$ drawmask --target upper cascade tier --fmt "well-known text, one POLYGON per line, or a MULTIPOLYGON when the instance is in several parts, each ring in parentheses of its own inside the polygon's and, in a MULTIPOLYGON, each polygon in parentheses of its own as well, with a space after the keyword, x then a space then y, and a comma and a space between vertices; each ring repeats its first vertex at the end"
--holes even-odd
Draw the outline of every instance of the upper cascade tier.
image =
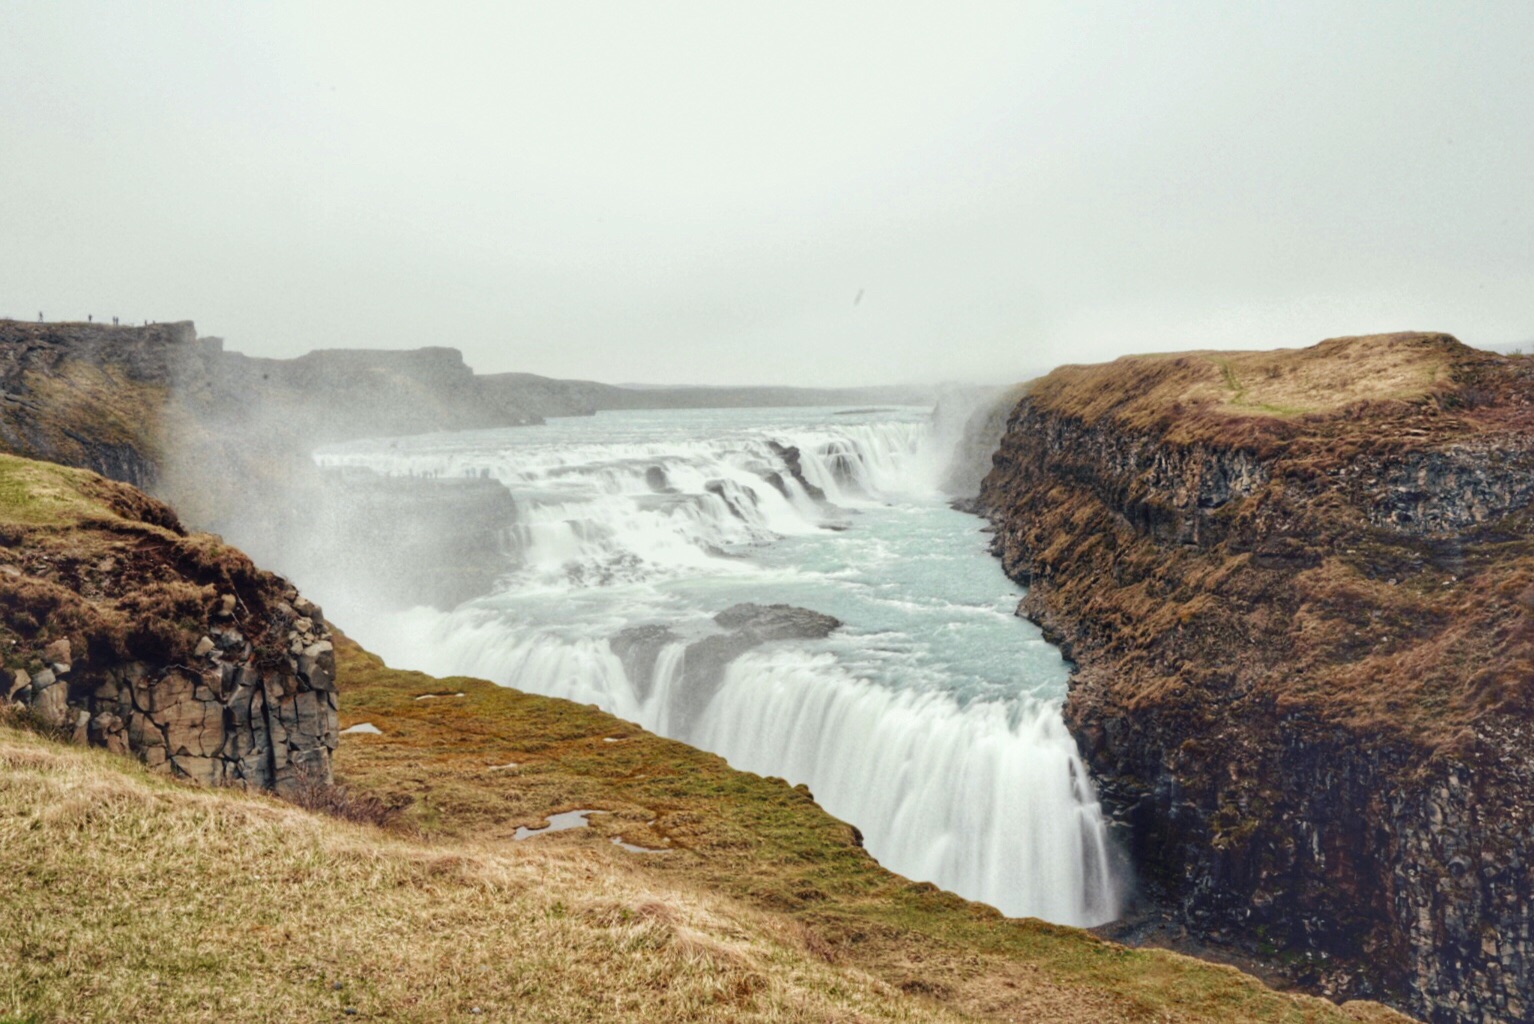
POLYGON ((388 477, 493 479, 503 484, 516 500, 516 511, 501 537, 517 585, 596 586, 704 573, 730 573, 741 568, 735 557, 752 546, 841 525, 861 505, 882 502, 891 495, 933 492, 942 459, 929 446, 930 425, 914 410, 900 420, 790 429, 746 430, 708 438, 645 437, 642 428, 618 438, 569 443, 553 425, 534 435, 501 431, 356 443, 322 449, 315 458, 323 468, 365 470, 388 477))

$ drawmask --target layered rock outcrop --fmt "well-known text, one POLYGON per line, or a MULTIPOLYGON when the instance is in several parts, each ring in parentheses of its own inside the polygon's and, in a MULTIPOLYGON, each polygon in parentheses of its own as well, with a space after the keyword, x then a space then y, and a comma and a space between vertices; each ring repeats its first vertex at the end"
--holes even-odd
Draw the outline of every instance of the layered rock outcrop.
POLYGON ((121 328, 97 324, 52 325, 0 321, 0 451, 82 467, 143 488, 156 483, 163 454, 158 439, 166 428, 165 418, 173 389, 202 355, 191 323, 159 324, 142 328, 121 328))
POLYGON ((1152 895, 1201 938, 1245 947, 1286 963, 1297 980, 1337 996, 1376 996, 1440 1024, 1534 1019, 1534 577, 1534 361, 1476 352, 1441 334, 1338 339, 1301 351, 1132 358, 1099 367, 1065 367, 1035 383, 1015 407, 979 500, 995 525, 994 548, 1010 575, 1030 587, 1020 611, 1041 624, 1077 664, 1065 713, 1152 895))
POLYGON ((207 535, 187 533, 169 508, 128 487, 85 472, 0 455, 0 700, 42 727, 77 742, 135 755, 151 767, 211 785, 236 785, 287 792, 331 782, 330 758, 338 736, 334 653, 322 612, 281 579, 256 568, 245 556, 207 535))

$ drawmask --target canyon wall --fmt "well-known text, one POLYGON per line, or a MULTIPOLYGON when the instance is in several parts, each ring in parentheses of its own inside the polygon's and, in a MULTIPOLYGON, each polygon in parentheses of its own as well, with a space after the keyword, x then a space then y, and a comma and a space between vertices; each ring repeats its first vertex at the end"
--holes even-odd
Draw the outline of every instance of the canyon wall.
MULTIPOLYGON (((293 359, 257 358, 226 350, 220 338, 199 338, 190 321, 138 327, 0 320, 0 450, 88 468, 139 486, 182 487, 178 472, 211 479, 230 476, 210 460, 237 460, 242 472, 266 459, 282 459, 324 443, 359 438, 538 424, 550 416, 590 415, 601 410, 910 402, 928 401, 932 392, 923 388, 627 387, 517 373, 475 374, 455 348, 432 346, 411 350, 321 349, 293 359)), ((174 496, 195 499, 194 484, 174 496)))
POLYGON ((1147 900, 1171 913, 1196 936, 1282 961, 1297 981, 1335 996, 1382 998, 1437 1024, 1527 1021, 1534 1013, 1534 626, 1534 361, 1476 352, 1441 334, 1335 339, 1301 351, 1127 358, 1099 367, 1065 367, 1033 384, 1014 408, 979 501, 995 525, 994 548, 1009 574, 1030 588, 1019 612, 1038 622, 1077 665, 1065 713, 1140 871, 1147 900))

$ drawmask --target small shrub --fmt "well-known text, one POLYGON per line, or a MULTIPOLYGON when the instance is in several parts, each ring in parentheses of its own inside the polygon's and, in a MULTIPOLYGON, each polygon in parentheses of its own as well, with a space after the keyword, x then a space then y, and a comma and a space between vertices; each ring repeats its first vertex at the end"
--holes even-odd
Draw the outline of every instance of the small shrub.
POLYGON ((342 820, 384 828, 391 827, 397 822, 406 803, 396 804, 388 802, 373 794, 357 791, 347 786, 303 776, 286 796, 288 801, 302 808, 342 820))

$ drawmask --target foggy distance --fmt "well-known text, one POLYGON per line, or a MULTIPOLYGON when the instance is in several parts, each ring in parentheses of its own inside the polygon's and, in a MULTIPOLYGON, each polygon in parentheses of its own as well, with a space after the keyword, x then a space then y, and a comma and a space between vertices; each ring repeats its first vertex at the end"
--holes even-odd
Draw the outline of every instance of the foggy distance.
POLYGON ((196 315, 200 329, 251 355, 294 356, 313 348, 459 346, 474 369, 653 383, 852 385, 938 379, 1010 381, 1053 365, 1138 351, 1306 345, 1322 337, 1389 329, 1444 329, 1483 346, 1533 339, 1534 209, 1528 198, 1534 9, 1525 3, 997 4, 399 4, 6 4, 0 18, 0 212, 0 313, 17 318, 159 320, 196 315))

